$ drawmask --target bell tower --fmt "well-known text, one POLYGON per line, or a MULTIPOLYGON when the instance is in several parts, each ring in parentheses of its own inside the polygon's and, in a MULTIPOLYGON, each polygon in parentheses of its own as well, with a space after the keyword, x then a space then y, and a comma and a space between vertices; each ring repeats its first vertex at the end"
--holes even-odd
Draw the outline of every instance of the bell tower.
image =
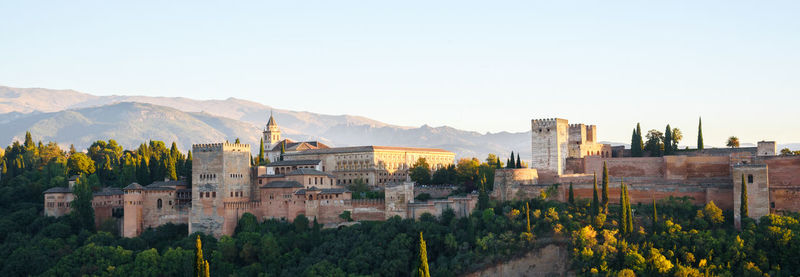
POLYGON ((263 141, 265 149, 270 150, 274 147, 277 146, 281 139, 281 133, 279 128, 275 121, 271 112, 268 122, 263 133, 263 141))

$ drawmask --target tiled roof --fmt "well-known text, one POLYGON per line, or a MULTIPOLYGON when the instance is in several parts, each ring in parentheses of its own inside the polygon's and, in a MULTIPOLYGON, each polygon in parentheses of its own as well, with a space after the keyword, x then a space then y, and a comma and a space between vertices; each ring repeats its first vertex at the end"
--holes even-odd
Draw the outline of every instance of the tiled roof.
POLYGON ((123 188, 123 190, 140 190, 145 189, 139 184, 134 182, 123 188))
POLYGON ((71 193, 72 191, 70 188, 66 187, 54 187, 44 191, 43 194, 52 193, 71 193))
POLYGON ((102 196, 119 195, 123 194, 123 191, 121 189, 117 188, 111 188, 108 187, 104 188, 100 191, 93 193, 94 196, 102 196))
POLYGON ((335 188, 331 189, 323 189, 322 188, 321 193, 326 194, 334 194, 341 193, 350 192, 349 190, 342 188, 335 188))
POLYGON ((271 162, 265 166, 268 166, 266 167, 275 166, 287 166, 308 165, 317 165, 321 163, 321 160, 284 160, 286 161, 281 161, 271 162))
POLYGON ((146 187, 155 186, 160 187, 173 186, 171 187, 180 186, 186 186, 187 182, 184 180, 171 180, 167 181, 158 181, 154 182, 146 187))
POLYGON ((335 176, 331 174, 327 173, 314 169, 301 168, 292 171, 286 174, 287 175, 317 175, 326 176, 330 177, 335 178, 335 176))
POLYGON ((272 149, 268 149, 267 151, 280 151, 283 144, 286 152, 294 151, 298 151, 300 150, 305 151, 313 149, 326 149, 330 147, 318 141, 304 141, 296 142, 290 139, 284 139, 275 145, 272 149))
POLYGON ((273 181, 271 182, 270 182, 265 185, 261 186, 261 188, 302 188, 303 186, 299 183, 295 181, 273 181))
POLYGON ((442 149, 430 148, 401 147, 385 146, 355 146, 353 147, 342 147, 319 149, 312 149, 299 152, 286 153, 285 155, 290 156, 302 155, 309 154, 328 154, 341 153, 364 152, 373 152, 377 150, 403 151, 436 152, 452 154, 454 153, 442 149))

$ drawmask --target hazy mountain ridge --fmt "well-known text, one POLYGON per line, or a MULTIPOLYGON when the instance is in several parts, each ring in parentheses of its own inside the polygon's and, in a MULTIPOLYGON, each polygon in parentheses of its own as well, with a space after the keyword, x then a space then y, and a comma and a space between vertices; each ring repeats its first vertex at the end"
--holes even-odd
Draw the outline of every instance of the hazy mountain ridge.
MULTIPOLYGON (((483 134, 445 126, 435 127, 424 125, 418 128, 392 125, 360 116, 342 115, 327 115, 278 109, 250 101, 233 98, 222 100, 197 100, 181 97, 111 96, 96 96, 71 90, 54 90, 38 88, 13 88, 0 86, 0 136, 0 143, 6 143, 24 137, 24 132, 30 130, 36 139, 55 141, 66 146, 72 143, 83 149, 95 140, 113 138, 126 147, 134 147, 140 143, 149 140, 176 141, 182 149, 188 149, 191 144, 229 140, 239 137, 243 142, 252 144, 254 153, 266 120, 272 112, 281 128, 284 137, 299 140, 318 140, 333 146, 372 145, 387 145, 441 148, 455 152, 458 157, 477 157, 483 159, 489 153, 494 153, 505 159, 511 151, 522 154, 523 159, 530 160, 530 132, 509 133, 505 132, 483 134)), ((800 149, 800 144, 780 144, 778 148, 800 149)), ((611 141, 612 145, 628 145, 611 141)))
POLYGON ((259 139, 259 130, 250 124, 235 120, 198 113, 188 113, 166 107, 142 103, 126 102, 102 106, 46 113, 38 113, 0 124, 0 129, 4 130, 0 138, 4 142, 23 139, 26 131, 30 131, 36 140, 59 142, 65 149, 70 143, 79 148, 84 148, 97 140, 115 139, 118 143, 128 148, 132 148, 143 142, 150 140, 161 140, 169 143, 174 141, 183 149, 190 149, 192 143, 206 143, 232 140, 237 137, 251 143, 259 139))
POLYGON ((193 143, 216 141, 238 137, 244 142, 255 145, 270 113, 273 113, 285 137, 297 140, 319 140, 334 146, 369 145, 388 145, 443 148, 454 152, 460 157, 476 156, 484 159, 489 152, 505 156, 512 151, 521 151, 524 157, 530 157, 529 132, 484 134, 447 127, 432 127, 425 125, 418 128, 392 125, 360 116, 342 115, 326 115, 277 109, 250 101, 233 98, 222 100, 197 100, 180 97, 112 96, 95 96, 71 90, 23 89, 0 87, 0 103, 6 103, 0 115, 0 127, 7 131, 0 135, 0 140, 7 142, 24 137, 25 130, 30 130, 36 138, 46 141, 52 140, 67 145, 72 143, 81 148, 98 139, 115 138, 120 144, 131 147, 149 139, 169 141, 175 140, 181 148, 186 149, 193 143), (142 122, 146 119, 168 121, 172 127, 167 128, 157 125, 135 125, 130 122, 142 122), (122 109, 124 116, 114 116, 114 108, 122 109), (120 121, 128 129, 112 126, 114 121, 120 121), (42 96, 52 98, 47 101, 29 101, 42 96), (186 121, 187 126, 181 126, 180 121, 186 121), (133 102, 145 104, 135 106, 133 102))

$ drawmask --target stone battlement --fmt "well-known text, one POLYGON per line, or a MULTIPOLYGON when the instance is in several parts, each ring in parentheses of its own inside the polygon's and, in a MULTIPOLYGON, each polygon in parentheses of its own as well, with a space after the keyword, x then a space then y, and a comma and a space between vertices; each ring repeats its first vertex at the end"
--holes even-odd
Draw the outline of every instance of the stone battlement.
POLYGON ((242 151, 242 152, 246 151, 250 151, 250 144, 232 143, 208 143, 206 144, 193 144, 192 147, 195 152, 202 151, 242 151))
POLYGON ((232 201, 228 202, 223 202, 223 205, 225 209, 233 208, 244 209, 256 209, 261 207, 261 202, 253 201, 232 201))
POLYGON ((556 118, 547 118, 545 119, 533 119, 532 122, 532 126, 537 127, 547 127, 554 126, 558 123, 562 123, 566 124, 568 122, 566 119, 556 118))

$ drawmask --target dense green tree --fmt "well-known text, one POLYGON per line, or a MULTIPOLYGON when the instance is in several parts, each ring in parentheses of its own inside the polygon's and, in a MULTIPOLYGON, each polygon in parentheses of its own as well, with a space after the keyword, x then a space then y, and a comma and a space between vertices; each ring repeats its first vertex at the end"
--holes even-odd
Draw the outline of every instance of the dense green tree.
POLYGON ((517 158, 515 168, 523 168, 519 154, 518 153, 517 158))
POLYGON ((507 167, 510 168, 515 168, 516 163, 515 162, 515 156, 513 151, 512 150, 511 155, 509 161, 507 164, 507 167))
POLYGON ((698 128, 697 145, 697 149, 699 150, 703 150, 704 148, 703 138, 702 129, 702 120, 701 118, 699 119, 698 128))
POLYGON ((651 157, 659 157, 663 155, 664 149, 664 142, 663 144, 664 136, 662 132, 653 129, 648 132, 647 136, 647 141, 644 149, 649 152, 651 157))
POLYGON ((95 165, 93 160, 89 158, 86 154, 82 153, 75 153, 69 157, 67 164, 70 175, 89 175, 95 173, 95 165))
POLYGON ((77 180, 73 190, 74 198, 70 204, 71 211, 70 216, 77 225, 77 227, 89 230, 94 230, 95 224, 94 213, 94 209, 92 206, 92 187, 99 184, 95 175, 89 176, 82 176, 77 180))
POLYGON ((420 185, 426 185, 431 183, 431 170, 429 165, 426 159, 421 157, 411 166, 409 175, 412 181, 413 181, 420 185))

